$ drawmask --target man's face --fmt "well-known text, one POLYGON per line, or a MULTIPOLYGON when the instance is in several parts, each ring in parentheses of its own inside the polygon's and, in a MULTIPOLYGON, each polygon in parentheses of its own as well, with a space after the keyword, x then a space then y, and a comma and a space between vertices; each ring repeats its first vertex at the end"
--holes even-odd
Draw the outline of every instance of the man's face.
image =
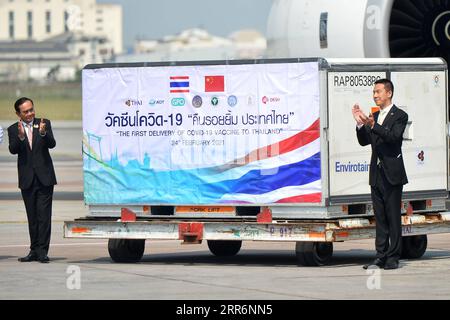
POLYGON ((19 112, 16 112, 16 113, 23 122, 29 123, 33 121, 35 116, 35 112, 33 104, 32 105, 31 101, 27 101, 20 105, 19 108, 19 112))
POLYGON ((386 91, 385 86, 384 84, 376 84, 373 91, 373 97, 375 104, 379 107, 386 107, 391 104, 392 91, 386 91))

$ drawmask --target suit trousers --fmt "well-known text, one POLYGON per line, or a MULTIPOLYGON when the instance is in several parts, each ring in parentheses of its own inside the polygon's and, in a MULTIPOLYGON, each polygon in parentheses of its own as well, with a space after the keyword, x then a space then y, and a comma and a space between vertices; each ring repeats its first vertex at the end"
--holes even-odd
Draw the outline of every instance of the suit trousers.
POLYGON ((401 211, 401 202, 403 185, 391 185, 386 178, 384 170, 381 166, 377 166, 375 186, 371 186, 371 194, 376 224, 376 235, 375 244, 378 258, 386 262, 396 262, 400 259, 402 242, 401 211))
POLYGON ((54 186, 43 186, 35 174, 32 184, 30 188, 21 190, 22 196, 25 206, 27 214, 30 239, 31 243, 30 248, 31 252, 39 257, 47 255, 49 249, 51 232, 52 199, 54 186))

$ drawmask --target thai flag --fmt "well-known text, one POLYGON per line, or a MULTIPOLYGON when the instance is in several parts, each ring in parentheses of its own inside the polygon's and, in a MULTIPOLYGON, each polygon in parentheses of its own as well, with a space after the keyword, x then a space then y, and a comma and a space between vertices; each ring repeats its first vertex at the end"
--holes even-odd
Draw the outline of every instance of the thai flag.
POLYGON ((189 76, 171 76, 170 79, 170 93, 189 93, 189 76))

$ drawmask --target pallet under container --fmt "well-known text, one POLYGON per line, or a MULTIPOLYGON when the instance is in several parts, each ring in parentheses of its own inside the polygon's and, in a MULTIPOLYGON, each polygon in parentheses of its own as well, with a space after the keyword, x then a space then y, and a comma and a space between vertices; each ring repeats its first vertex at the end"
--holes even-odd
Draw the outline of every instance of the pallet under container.
MULTIPOLYGON (((370 239, 375 238, 375 222, 373 217, 353 217, 330 219, 274 220, 270 208, 265 208, 256 217, 214 218, 193 218, 175 219, 171 217, 147 217, 138 216, 130 210, 123 208, 120 219, 91 217, 64 222, 64 234, 65 238, 109 239, 108 248, 111 258, 116 262, 138 262, 143 256, 145 245, 145 240, 181 240, 186 244, 199 244, 206 239, 210 251, 217 256, 232 256, 238 254, 243 241, 296 242, 296 255, 299 265, 310 266, 319 266, 328 264, 331 260, 333 252, 333 243, 353 240, 370 239)), ((414 259, 419 258, 425 253, 427 246, 427 234, 450 233, 450 212, 429 212, 425 214, 407 214, 402 217, 402 259, 414 259)))

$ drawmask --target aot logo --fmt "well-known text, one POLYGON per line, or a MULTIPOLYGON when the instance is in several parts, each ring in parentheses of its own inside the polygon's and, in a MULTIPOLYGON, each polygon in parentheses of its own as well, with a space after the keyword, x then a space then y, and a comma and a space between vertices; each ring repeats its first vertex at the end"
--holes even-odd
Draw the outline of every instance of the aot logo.
POLYGON ((183 98, 173 98, 171 101, 172 106, 179 107, 184 106, 185 104, 185 99, 183 98))
POLYGON ((142 106, 142 100, 136 100, 130 99, 126 101, 125 100, 125 105, 129 106, 127 107, 136 106, 142 106))
POLYGON ((280 101, 281 99, 278 97, 270 97, 264 96, 262 99, 263 104, 271 103, 275 103, 280 101))
POLYGON ((150 106, 163 105, 165 100, 159 99, 151 99, 149 102, 149 104, 150 106))

